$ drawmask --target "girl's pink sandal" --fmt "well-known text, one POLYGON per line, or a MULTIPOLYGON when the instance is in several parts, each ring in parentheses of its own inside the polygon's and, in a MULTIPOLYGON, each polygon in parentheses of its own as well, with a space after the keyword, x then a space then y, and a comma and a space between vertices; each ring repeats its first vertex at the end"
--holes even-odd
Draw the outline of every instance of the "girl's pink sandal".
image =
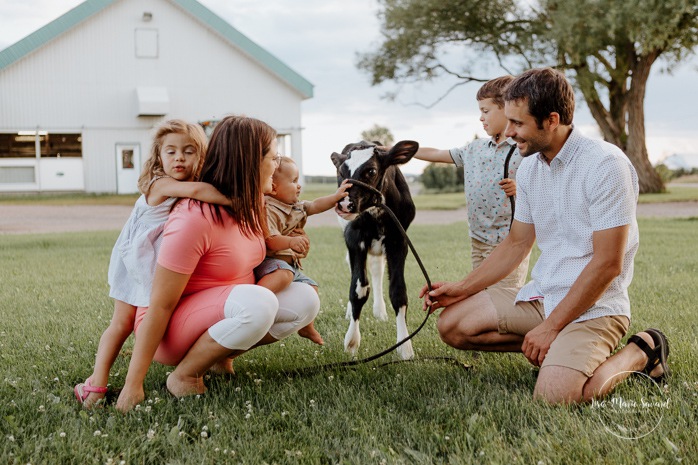
POLYGON ((91 392, 97 393, 101 393, 103 394, 107 392, 107 387, 91 386, 91 378, 89 378, 83 383, 77 384, 74 388, 74 393, 79 403, 83 404, 91 392))

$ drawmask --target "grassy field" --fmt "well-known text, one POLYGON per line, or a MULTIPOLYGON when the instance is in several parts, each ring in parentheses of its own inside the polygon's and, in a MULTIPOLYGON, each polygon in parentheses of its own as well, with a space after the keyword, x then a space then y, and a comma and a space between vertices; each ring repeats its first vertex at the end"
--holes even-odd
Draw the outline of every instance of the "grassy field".
MULTIPOLYGON (((414 195, 414 201, 418 210, 452 210, 466 207, 465 197, 462 192, 457 192, 453 193, 441 193, 435 194, 427 193, 414 195)), ((671 202, 698 201, 698 187, 691 185, 672 184, 667 187, 667 192, 660 194, 644 194, 639 196, 639 203, 656 203, 671 202)), ((302 193, 302 197, 309 200, 324 195, 326 195, 334 191, 334 186, 326 184, 315 184, 305 187, 302 193)))
POLYGON ((678 184, 673 184, 668 186, 667 187, 667 192, 660 194, 644 194, 639 196, 639 203, 655 203, 668 202, 691 201, 698 201, 698 187, 692 186, 686 186, 678 184))
MULTIPOLYGON (((0 203, 20 205, 25 204, 62 205, 133 205, 138 196, 134 194, 126 195, 69 193, 71 194, 20 194, 12 195, 6 194, 0 195, 0 203)), ((466 207, 465 198, 462 192, 454 193, 432 194, 419 194, 414 196, 415 206, 421 210, 452 210, 466 207)), ((677 202, 682 201, 698 201, 698 187, 691 185, 672 184, 668 186, 666 193, 640 195, 639 203, 677 202)), ((334 192, 337 188, 332 184, 311 184, 304 187, 301 196, 305 200, 311 200, 321 196, 328 195, 334 192)))
MULTIPOLYGON (((457 352, 440 343, 432 319, 414 340, 417 361, 380 367, 373 365, 291 378, 286 371, 349 359, 341 347, 347 323, 344 317, 349 276, 340 235, 336 228, 309 229, 313 248, 305 264, 307 273, 321 283, 322 310, 315 324, 327 340, 323 348, 296 337, 253 351, 237 360, 235 378, 209 378, 207 395, 175 401, 163 388, 168 367, 154 365, 146 379, 147 399, 138 410, 123 416, 109 404, 99 411, 83 411, 75 402, 71 387, 89 375, 99 337, 113 312, 105 279, 109 256, 117 232, 0 237, 0 464, 206 463, 355 464, 507 463, 513 464, 622 463, 644 464, 695 463, 698 452, 696 433, 698 396, 698 314, 695 309, 698 250, 694 245, 696 220, 654 220, 641 222, 642 245, 636 260, 635 279, 630 290, 634 317, 631 333, 652 326, 662 328, 670 338, 672 376, 662 394, 670 400, 653 432, 638 440, 621 439, 607 431, 605 421, 592 406, 553 407, 530 400, 537 372, 520 355, 457 352), (472 367, 468 370, 449 363, 430 361, 428 357, 453 357, 472 367)), ((409 232, 433 280, 458 278, 469 266, 463 223, 445 227, 414 226, 409 232)), ((362 320, 361 357, 381 351, 395 340, 394 323, 374 321, 368 307, 362 320)), ((407 266, 411 308, 407 324, 414 329, 424 318, 415 295, 424 281, 411 257, 407 266)), ((122 386, 132 344, 130 340, 113 368, 111 388, 122 386)), ((649 388, 640 381, 625 384, 619 392, 626 399, 642 397, 649 388)))

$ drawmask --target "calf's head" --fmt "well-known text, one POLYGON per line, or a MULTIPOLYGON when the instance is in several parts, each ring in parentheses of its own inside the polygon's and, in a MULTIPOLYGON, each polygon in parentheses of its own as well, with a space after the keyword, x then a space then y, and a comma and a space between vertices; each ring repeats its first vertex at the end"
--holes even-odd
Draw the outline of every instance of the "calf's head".
MULTIPOLYGON (((387 188, 386 183, 394 182, 396 176, 385 176, 391 174, 391 170, 398 170, 396 174, 400 175, 397 166, 408 162, 415 154, 420 144, 414 141, 401 141, 395 144, 389 151, 375 143, 362 141, 348 145, 339 153, 332 153, 331 158, 337 169, 338 184, 345 180, 358 180, 382 192, 387 188)), ((345 219, 351 219, 368 208, 378 204, 382 201, 377 194, 359 185, 354 185, 349 191, 349 196, 338 203, 336 212, 345 219)))

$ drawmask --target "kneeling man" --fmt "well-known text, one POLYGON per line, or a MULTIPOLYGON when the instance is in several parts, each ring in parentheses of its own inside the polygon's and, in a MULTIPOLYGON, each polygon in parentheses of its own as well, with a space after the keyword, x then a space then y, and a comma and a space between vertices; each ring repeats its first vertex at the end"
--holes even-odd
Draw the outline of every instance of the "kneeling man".
POLYGON ((443 308, 437 327, 443 341, 456 348, 467 350, 522 352, 532 364, 540 367, 533 397, 553 403, 587 402, 606 395, 632 371, 643 371, 657 381, 669 372, 666 363, 669 351, 667 339, 659 330, 649 329, 630 337, 626 346, 609 358, 627 332, 630 319, 629 287, 633 274, 633 262, 639 243, 636 209, 638 194, 637 175, 631 163, 619 148, 609 143, 584 137, 572 124, 575 103, 573 89, 563 74, 550 68, 529 70, 512 81, 505 92, 506 136, 515 139, 523 159, 517 174, 517 207, 510 233, 483 263, 460 282, 437 282, 430 293, 425 285, 420 294, 426 307, 443 308), (490 287, 511 273, 528 254, 537 239, 541 254, 532 271, 532 280, 521 289, 490 287))

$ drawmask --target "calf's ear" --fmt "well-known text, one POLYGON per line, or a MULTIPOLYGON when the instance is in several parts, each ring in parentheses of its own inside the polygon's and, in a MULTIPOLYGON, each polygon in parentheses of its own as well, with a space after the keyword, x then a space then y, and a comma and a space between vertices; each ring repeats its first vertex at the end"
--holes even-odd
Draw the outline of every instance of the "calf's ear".
POLYGON ((331 155, 331 159, 336 168, 339 169, 341 165, 345 162, 348 156, 345 154, 341 154, 334 152, 331 155))
POLYGON ((420 145, 415 141, 405 140, 397 143, 390 150, 387 155, 390 164, 402 164, 406 163, 414 156, 420 145))

